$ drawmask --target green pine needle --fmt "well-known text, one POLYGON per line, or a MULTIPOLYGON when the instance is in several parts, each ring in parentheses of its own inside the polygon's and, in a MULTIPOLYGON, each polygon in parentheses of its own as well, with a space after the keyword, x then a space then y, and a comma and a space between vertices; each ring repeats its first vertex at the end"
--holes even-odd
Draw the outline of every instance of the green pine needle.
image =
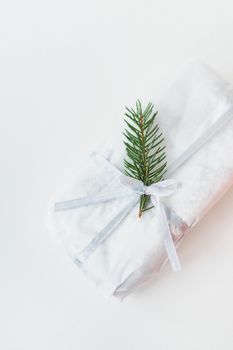
MULTIPOLYGON (((165 147, 163 144, 164 139, 161 132, 160 132, 158 124, 155 124, 155 120, 158 112, 153 112, 154 105, 149 102, 143 112, 141 102, 137 99, 136 106, 136 112, 134 109, 126 108, 125 118, 126 128, 123 134, 125 138, 124 142, 126 149, 127 157, 124 161, 125 174, 136 179, 141 180, 144 184, 148 186, 163 179, 166 172, 166 158, 165 147)), ((141 195, 140 199, 139 214, 140 218, 143 212, 152 208, 147 206, 150 196, 148 195, 141 195)))

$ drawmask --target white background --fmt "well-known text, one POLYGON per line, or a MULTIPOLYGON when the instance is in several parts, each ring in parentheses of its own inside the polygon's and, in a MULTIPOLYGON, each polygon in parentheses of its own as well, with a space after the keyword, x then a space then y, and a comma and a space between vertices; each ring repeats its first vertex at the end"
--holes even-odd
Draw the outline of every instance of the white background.
POLYGON ((90 284, 66 255, 60 245, 49 236, 46 229, 47 198, 78 168, 80 161, 98 144, 107 141, 106 134, 118 128, 122 120, 124 104, 129 105, 139 97, 145 101, 151 100, 155 103, 159 94, 166 86, 171 77, 185 61, 193 57, 201 58, 217 70, 226 79, 233 83, 233 1, 198 0, 194 1, 136 0, 101 1, 59 0, 2 0, 0 6, 0 177, 0 213, 1 221, 0 244, 0 350, 142 350, 206 350, 233 350, 232 318, 233 314, 233 189, 229 192, 185 240, 179 251, 183 269, 179 274, 172 274, 168 266, 159 276, 121 303, 113 299, 104 299, 90 284))

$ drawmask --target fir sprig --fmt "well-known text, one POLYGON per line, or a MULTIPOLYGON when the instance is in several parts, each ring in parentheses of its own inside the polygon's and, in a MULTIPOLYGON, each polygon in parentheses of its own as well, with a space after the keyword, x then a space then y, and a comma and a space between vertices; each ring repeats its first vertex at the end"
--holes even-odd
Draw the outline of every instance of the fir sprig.
MULTIPOLYGON (((161 132, 160 132, 158 124, 155 124, 155 120, 158 112, 153 112, 154 106, 150 101, 143 112, 141 102, 137 99, 136 106, 136 111, 132 108, 126 107, 125 119, 126 127, 124 134, 125 138, 124 142, 128 159, 124 159, 125 174, 129 176, 142 181, 145 185, 149 186, 153 183, 163 180, 164 175, 166 171, 166 158, 165 147, 163 144, 164 139, 161 132)), ((147 206, 150 196, 144 194, 140 196, 139 216, 140 218, 143 212, 152 208, 147 206)))

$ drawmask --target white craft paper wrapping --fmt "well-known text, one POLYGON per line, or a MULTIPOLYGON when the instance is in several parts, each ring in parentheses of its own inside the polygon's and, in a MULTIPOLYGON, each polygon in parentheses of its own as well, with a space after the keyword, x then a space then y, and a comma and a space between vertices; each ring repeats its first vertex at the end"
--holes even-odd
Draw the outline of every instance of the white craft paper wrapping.
MULTIPOLYGON (((160 270, 167 258, 159 231, 159 226, 153 210, 149 210, 143 214, 142 218, 138 218, 138 206, 136 205, 118 227, 88 258, 80 267, 89 279, 107 296, 113 295, 122 299, 139 285, 160 270)), ((159 103, 158 108, 159 112, 158 121, 166 139, 168 161, 169 165, 176 159, 217 121, 221 119, 225 114, 233 109, 233 99, 232 88, 207 66, 200 62, 193 62, 185 67, 179 74, 159 103)), ((165 200, 166 204, 191 228, 224 193, 231 185, 233 181, 233 118, 223 127, 182 165, 168 177, 178 180, 183 186, 173 195, 165 200)), ((129 202, 130 198, 123 198, 80 208, 58 212, 54 212, 54 203, 94 194, 102 190, 109 191, 117 189, 124 192, 130 190, 120 187, 116 174, 99 162, 98 157, 92 156, 86 162, 79 173, 60 191, 55 195, 50 204, 49 215, 49 226, 60 238, 70 256, 74 260, 80 252, 111 219, 129 202)), ((106 150, 101 154, 123 172, 122 164, 125 155, 121 140, 119 140, 119 146, 106 150)), ((183 225, 178 227, 171 225, 173 238, 177 245, 182 239, 187 228, 183 225)))

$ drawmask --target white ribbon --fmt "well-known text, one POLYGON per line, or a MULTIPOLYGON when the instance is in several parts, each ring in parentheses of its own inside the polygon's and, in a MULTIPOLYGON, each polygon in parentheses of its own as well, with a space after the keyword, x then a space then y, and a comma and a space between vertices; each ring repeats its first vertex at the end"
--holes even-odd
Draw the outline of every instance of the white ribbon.
POLYGON ((165 206, 161 200, 161 197, 167 197, 171 195, 178 189, 179 185, 175 180, 171 179, 167 179, 153 184, 149 186, 144 185, 142 181, 123 175, 121 175, 119 179, 122 184, 129 188, 136 193, 140 195, 150 195, 151 201, 154 206, 153 210, 155 211, 155 214, 159 222, 160 231, 168 257, 173 271, 180 271, 181 267, 179 260, 173 240, 168 221, 165 206))
POLYGON ((124 187, 128 187, 132 192, 132 198, 129 194, 124 188, 113 191, 108 191, 104 190, 100 192, 88 196, 55 203, 54 208, 56 212, 73 209, 110 201, 118 198, 129 197, 129 202, 103 229, 99 231, 86 247, 81 251, 75 259, 75 262, 79 265, 84 263, 84 262, 95 250, 101 244, 109 237, 120 224, 139 201, 141 195, 143 194, 150 195, 156 217, 159 223, 159 235, 160 233, 173 271, 177 271, 180 270, 180 265, 175 246, 169 226, 169 222, 179 227, 182 227, 184 230, 188 228, 187 224, 173 211, 169 208, 161 201, 161 197, 166 197, 171 195, 177 190, 178 186, 177 182, 171 179, 167 179, 153 184, 149 186, 145 186, 143 182, 139 180, 123 175, 115 166, 106 159, 96 152, 92 155, 99 164, 99 166, 107 167, 119 180, 119 184, 124 187))
MULTIPOLYGON (((188 230, 188 225, 173 211, 169 208, 161 201, 161 197, 169 196, 177 190, 178 184, 173 180, 168 179, 163 181, 158 182, 149 186, 145 186, 141 181, 125 176, 112 164, 106 159, 97 153, 93 153, 93 156, 106 166, 119 177, 120 183, 133 191, 133 196, 132 201, 115 216, 101 231, 97 233, 94 239, 83 249, 75 260, 78 264, 82 264, 103 241, 109 237, 120 224, 132 209, 138 202, 140 197, 137 195, 145 194, 150 195, 154 208, 155 214, 160 223, 162 238, 173 270, 176 271, 180 270, 180 265, 175 246, 172 237, 168 221, 177 226, 182 227, 183 231, 188 230)), ((172 163, 168 165, 167 175, 169 176, 181 166, 224 126, 227 122, 231 120, 233 116, 233 109, 231 108, 225 113, 215 122, 192 144, 176 159, 172 163)), ((55 212, 77 208, 116 199, 123 196, 117 191, 112 193, 102 192, 81 198, 55 203, 55 212)))

